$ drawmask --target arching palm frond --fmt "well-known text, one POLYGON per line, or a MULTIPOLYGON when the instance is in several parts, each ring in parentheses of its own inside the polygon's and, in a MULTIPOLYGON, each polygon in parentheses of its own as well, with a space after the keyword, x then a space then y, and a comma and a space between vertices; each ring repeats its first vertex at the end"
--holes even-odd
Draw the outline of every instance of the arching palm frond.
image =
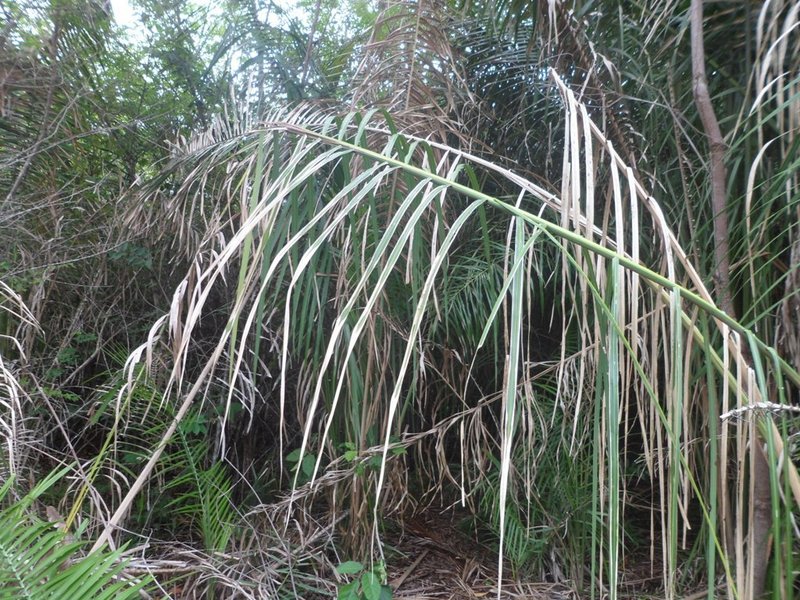
MULTIPOLYGON (((680 529, 691 525, 681 507, 692 496, 703 506, 705 522, 715 527, 691 439, 708 421, 694 422, 699 407, 687 391, 684 373, 702 367, 719 393, 744 404, 768 397, 767 383, 744 362, 742 337, 750 339, 751 353, 768 358, 770 349, 718 308, 651 197, 572 94, 555 78, 567 108, 564 158, 568 192, 558 197, 506 170, 453 148, 438 147, 453 159, 436 164, 420 139, 396 133, 373 114, 313 119, 313 125, 290 119, 269 120, 260 128, 187 154, 182 160, 201 179, 187 179, 186 190, 196 183, 210 196, 231 189, 240 190, 243 215, 223 243, 216 243, 217 230, 203 243, 192 272, 177 289, 172 312, 157 323, 153 336, 166 335, 174 341, 169 388, 183 397, 175 419, 180 422, 215 373, 228 372, 231 393, 218 399, 227 413, 241 364, 252 361, 252 344, 261 336, 260 315, 279 314, 281 385, 278 402, 283 424, 288 413, 288 373, 298 361, 302 366, 296 401, 300 426, 298 463, 306 452, 315 452, 314 466, 305 472, 312 482, 340 457, 340 443, 353 443, 357 454, 383 442, 383 459, 354 498, 382 498, 391 466, 389 448, 404 430, 397 417, 414 410, 430 322, 438 319, 438 282, 449 270, 451 252, 484 207, 497 227, 505 223, 507 256, 502 283, 482 324, 481 346, 499 317, 504 374, 495 389, 501 402, 497 431, 501 544, 513 449, 537 405, 535 387, 527 388, 521 367, 530 349, 522 335, 528 298, 539 289, 535 277, 540 248, 551 248, 561 257, 564 312, 579 325, 580 377, 562 370, 555 389, 570 385, 572 432, 592 427, 599 447, 594 475, 592 544, 602 561, 592 563, 615 590, 618 585, 624 493, 622 452, 627 439, 616 426, 635 417, 657 432, 655 445, 644 450, 651 478, 661 482, 665 570, 675 572, 680 529), (186 370, 187 356, 214 289, 229 289, 231 300, 226 325, 196 368, 186 370), (593 172, 580 158, 594 155, 593 144, 600 146, 600 160, 611 175, 614 230, 595 227, 584 198, 592 198, 593 172), (468 173, 477 167, 488 169, 518 188, 519 197, 541 207, 544 217, 473 188, 468 173), (299 333, 314 322, 323 324, 324 338, 299 333), (385 304, 390 289, 394 298, 404 289, 408 305, 385 304), (213 180, 204 175, 227 164, 223 179, 213 180), (644 231, 651 236, 648 253, 639 248, 644 231), (644 345, 641 341, 659 338, 659 345, 644 345), (580 403, 593 406, 587 415, 580 403)), ((164 444, 158 446, 111 521, 116 524, 148 478, 164 444)), ((800 377, 785 362, 762 362, 770 377, 800 383, 800 377)), ((719 544, 713 551, 730 573, 729 558, 719 544)), ((154 347, 151 341, 133 356, 131 366, 154 347)), ((767 428, 767 438, 779 445, 780 437, 767 428)))

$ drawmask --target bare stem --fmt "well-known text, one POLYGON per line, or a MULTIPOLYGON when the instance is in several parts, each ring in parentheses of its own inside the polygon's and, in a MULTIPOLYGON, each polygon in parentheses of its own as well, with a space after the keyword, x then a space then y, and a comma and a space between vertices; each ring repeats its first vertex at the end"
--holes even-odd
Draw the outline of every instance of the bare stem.
POLYGON ((729 234, 726 195, 726 171, 724 161, 726 146, 717 118, 715 114, 708 89, 705 65, 705 56, 703 36, 703 0, 692 0, 691 9, 691 46, 694 98, 710 148, 711 197, 713 214, 715 269, 715 289, 719 305, 729 316, 736 318, 731 296, 729 250, 729 234))

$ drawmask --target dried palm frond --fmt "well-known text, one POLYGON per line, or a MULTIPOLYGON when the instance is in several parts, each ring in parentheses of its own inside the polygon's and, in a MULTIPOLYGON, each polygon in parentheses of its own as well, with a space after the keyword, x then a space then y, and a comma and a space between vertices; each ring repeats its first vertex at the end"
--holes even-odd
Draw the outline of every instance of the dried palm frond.
MULTIPOLYGON (((574 384, 574 368, 559 377, 562 389, 593 390, 597 457, 595 512, 606 516, 596 538, 610 586, 617 587, 623 497, 620 453, 625 446, 617 428, 631 401, 645 430, 657 432, 646 457, 653 477, 661 486, 665 570, 676 569, 680 522, 690 527, 685 508, 691 496, 707 506, 694 471, 697 459, 688 441, 701 426, 688 419, 696 413, 683 374, 702 360, 712 379, 718 374, 722 393, 743 403, 766 396, 742 357, 740 340, 749 331, 715 307, 699 276, 669 229, 658 203, 647 193, 568 89, 562 88, 567 109, 564 165, 581 165, 580 156, 595 156, 590 144, 599 143, 613 182, 613 231, 595 227, 580 202, 592 197, 593 165, 565 171, 565 193, 558 197, 500 167, 490 167, 515 185, 528 200, 555 212, 552 220, 464 184, 456 176, 461 164, 482 161, 454 148, 441 148, 456 158, 448 170, 424 158, 418 166, 413 161, 421 141, 357 119, 324 117, 311 126, 293 119, 268 122, 264 128, 187 156, 184 161, 203 160, 202 174, 215 164, 230 164, 227 152, 256 156, 254 168, 238 160, 217 189, 249 189, 247 213, 225 244, 202 260, 178 288, 172 310, 154 326, 152 339, 133 355, 128 370, 152 350, 158 335, 169 335, 173 365, 165 399, 174 392, 183 397, 175 419, 110 522, 116 525, 156 464, 166 441, 216 372, 229 372, 230 395, 220 399, 227 414, 238 374, 260 332, 254 326, 272 305, 282 312, 280 412, 286 414, 290 362, 314 359, 297 399, 302 435, 299 457, 312 450, 317 456, 307 473, 312 485, 336 456, 340 432, 366 440, 375 425, 384 444, 383 457, 367 480, 378 499, 385 488, 390 443, 399 428, 398 415, 414 408, 402 400, 416 373, 410 367, 425 351, 426 320, 436 319, 435 288, 467 223, 486 208, 509 219, 508 260, 502 286, 483 329, 481 346, 501 310, 506 351, 498 439, 501 475, 499 490, 501 544, 505 534, 504 513, 512 472, 511 452, 520 429, 522 415, 536 423, 536 390, 525 388, 519 376, 526 345, 521 335, 530 280, 525 277, 540 246, 555 248, 563 258, 563 294, 574 298, 571 310, 581 329, 580 379, 574 384), (186 371, 187 354, 211 293, 227 274, 238 272, 227 324, 199 369, 186 371), (396 351, 380 346, 376 328, 389 328, 398 309, 383 304, 389 285, 410 286, 411 308, 396 351), (419 236, 426 233, 425 220, 442 214, 451 201, 464 207, 435 237, 433 252, 419 254, 419 236), (663 253, 650 268, 642 264, 641 231, 648 231, 663 253), (303 332, 310 323, 308 310, 316 311, 327 332, 324 344, 303 332), (266 151, 277 139, 286 149, 277 171, 266 151), (335 264, 336 286, 323 293, 326 273, 335 264), (721 349, 716 351, 706 330, 715 326, 721 334, 721 349), (641 345, 639 340, 658 337, 671 351, 641 345), (393 213, 380 212, 377 200, 393 202, 393 213), (369 372, 379 365, 391 366, 392 380, 379 368, 372 380, 369 372), (396 173, 407 180, 403 189, 390 184, 396 173), (377 381, 379 386, 365 395, 367 381, 377 381), (691 281, 691 289, 678 282, 684 275, 691 281), (373 230, 372 215, 382 224, 373 230)), ((773 375, 800 382, 800 376, 780 360, 773 375)), ((583 430, 586 413, 575 407, 572 431, 583 430)), ((751 353, 769 352, 764 343, 752 338, 751 353)))

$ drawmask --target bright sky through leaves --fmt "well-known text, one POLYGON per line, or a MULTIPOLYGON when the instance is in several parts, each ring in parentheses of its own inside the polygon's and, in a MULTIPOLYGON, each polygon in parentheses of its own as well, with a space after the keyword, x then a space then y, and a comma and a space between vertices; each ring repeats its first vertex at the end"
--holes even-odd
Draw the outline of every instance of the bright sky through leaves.
POLYGON ((136 19, 135 13, 127 0, 111 0, 112 7, 115 21, 121 26, 126 28, 132 26, 136 19))

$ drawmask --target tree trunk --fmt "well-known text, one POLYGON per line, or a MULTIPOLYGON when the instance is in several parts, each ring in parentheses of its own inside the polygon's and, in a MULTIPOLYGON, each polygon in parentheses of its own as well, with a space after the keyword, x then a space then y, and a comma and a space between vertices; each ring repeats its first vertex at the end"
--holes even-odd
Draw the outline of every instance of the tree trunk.
MULTIPOLYGON (((713 216, 715 266, 714 280, 716 294, 720 308, 732 317, 736 318, 731 292, 729 253, 729 231, 726 195, 726 173, 724 158, 726 146, 713 107, 707 84, 703 35, 703 0, 692 0, 690 20, 691 28, 691 48, 694 98, 709 145, 711 197, 713 216)), ((771 508, 769 466, 758 438, 751 439, 752 465, 751 479, 752 487, 752 519, 749 524, 750 536, 749 559, 752 571, 752 598, 757 599, 763 594, 768 562, 768 541, 771 524, 771 508)), ((739 590, 742 598, 750 597, 743 590, 739 590)))

